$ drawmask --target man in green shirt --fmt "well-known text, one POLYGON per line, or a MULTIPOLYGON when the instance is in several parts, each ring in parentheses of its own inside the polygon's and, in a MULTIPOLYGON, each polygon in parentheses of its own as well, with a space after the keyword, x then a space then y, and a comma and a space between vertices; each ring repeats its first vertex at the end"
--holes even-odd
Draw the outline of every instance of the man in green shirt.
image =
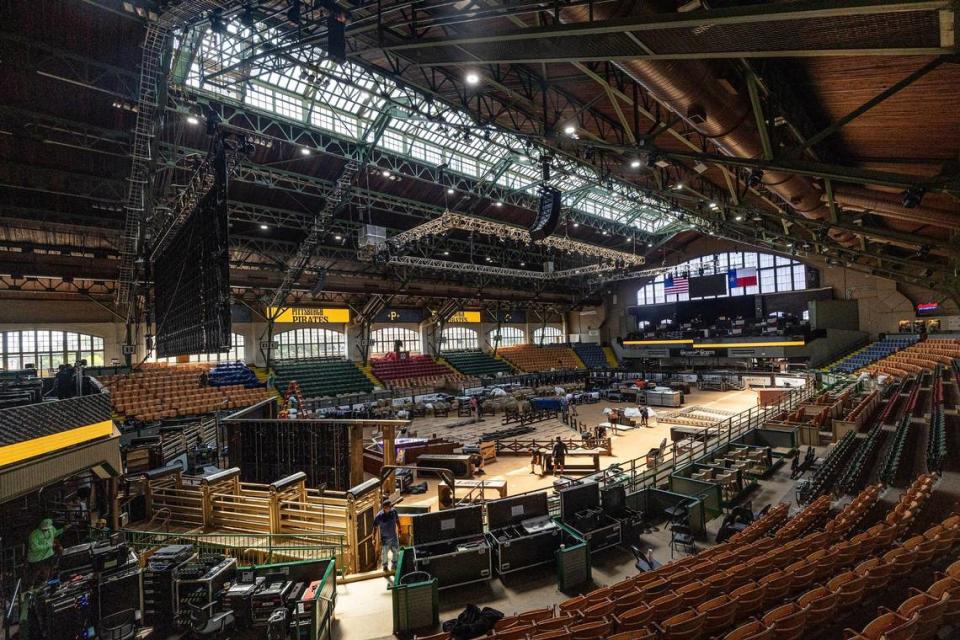
POLYGON ((28 539, 27 560, 30 569, 31 583, 36 583, 40 577, 45 581, 48 577, 54 561, 56 539, 63 533, 63 529, 56 529, 51 518, 44 518, 39 526, 31 532, 28 539))

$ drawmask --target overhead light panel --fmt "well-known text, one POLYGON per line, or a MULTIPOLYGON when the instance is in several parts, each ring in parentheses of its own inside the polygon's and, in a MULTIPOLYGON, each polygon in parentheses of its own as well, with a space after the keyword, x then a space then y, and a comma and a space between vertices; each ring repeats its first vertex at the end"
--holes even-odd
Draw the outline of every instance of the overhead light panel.
POLYGON ((307 148, 301 148, 300 151, 301 155, 306 156, 312 155, 311 154, 311 150, 307 148))
POLYGON ((195 116, 192 115, 187 117, 187 122, 192 125, 198 125, 199 123, 199 119, 195 116))
POLYGON ((470 71, 466 74, 465 79, 467 84, 473 86, 478 85, 480 81, 480 77, 478 73, 470 71))
POLYGON ((698 174, 702 174, 707 171, 708 167, 707 165, 701 162, 697 162, 694 166, 693 168, 698 174))

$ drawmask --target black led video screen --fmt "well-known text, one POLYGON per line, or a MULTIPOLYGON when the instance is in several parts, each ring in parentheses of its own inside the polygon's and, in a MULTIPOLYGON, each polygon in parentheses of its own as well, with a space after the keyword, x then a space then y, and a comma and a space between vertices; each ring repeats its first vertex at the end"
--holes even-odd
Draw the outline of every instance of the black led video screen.
POLYGON ((227 207, 226 200, 218 201, 212 189, 154 261, 155 320, 157 325, 156 356, 163 357, 229 351, 231 336, 227 207))
POLYGON ((727 294, 727 278, 726 274, 718 274, 709 276, 691 277, 689 280, 689 296, 693 298, 697 297, 722 296, 727 294))

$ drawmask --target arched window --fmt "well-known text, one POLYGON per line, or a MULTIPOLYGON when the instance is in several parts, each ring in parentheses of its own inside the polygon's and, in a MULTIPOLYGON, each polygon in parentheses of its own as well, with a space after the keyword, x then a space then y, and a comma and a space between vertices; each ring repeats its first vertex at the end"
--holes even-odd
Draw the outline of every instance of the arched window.
POLYGON ((303 328, 284 332, 275 336, 279 344, 276 354, 277 359, 284 360, 291 360, 325 358, 341 358, 346 357, 346 339, 343 333, 327 329, 315 328, 303 328))
POLYGON ((402 343, 401 350, 413 353, 422 353, 421 338, 420 333, 412 330, 400 327, 387 327, 371 332, 371 339, 373 341, 371 348, 371 355, 382 355, 394 351, 394 342, 399 339, 402 343))
POLYGON ((43 329, 37 330, 8 331, 0 334, 0 368, 7 370, 22 370, 26 364, 33 364, 41 374, 57 368, 61 364, 72 364, 84 358, 89 366, 100 366, 104 364, 104 338, 75 332, 43 329))
POLYGON ((478 349, 478 332, 468 327, 458 326, 452 326, 444 329, 442 333, 441 347, 441 351, 449 351, 471 349, 478 349))
MULTIPOLYGON (((189 357, 189 362, 230 362, 237 361, 246 362, 245 345, 245 340, 243 334, 231 333, 231 347, 229 351, 203 354, 191 354, 189 357)), ((176 363, 178 358, 174 357, 157 358, 154 351, 147 357, 147 361, 154 362, 176 363)))
POLYGON ((498 345, 496 338, 498 334, 496 328, 488 333, 488 340, 491 346, 506 347, 521 345, 526 343, 525 333, 522 329, 515 327, 501 327, 499 331, 500 340, 498 345))
POLYGON ((533 334, 533 343, 537 345, 559 344, 564 342, 562 331, 556 327, 550 326, 536 329, 533 334))
POLYGON ((678 280, 691 276, 723 274, 729 276, 730 270, 746 270, 746 274, 741 271, 737 276, 745 275, 749 276, 750 270, 755 270, 756 284, 727 287, 727 295, 710 297, 727 297, 803 290, 807 288, 805 266, 798 261, 788 258, 769 254, 746 251, 721 253, 702 256, 678 265, 638 290, 637 299, 638 306, 676 302, 702 298, 691 298, 686 291, 671 293, 665 291, 664 283, 667 276, 672 277, 674 281, 674 288, 678 288, 678 280))

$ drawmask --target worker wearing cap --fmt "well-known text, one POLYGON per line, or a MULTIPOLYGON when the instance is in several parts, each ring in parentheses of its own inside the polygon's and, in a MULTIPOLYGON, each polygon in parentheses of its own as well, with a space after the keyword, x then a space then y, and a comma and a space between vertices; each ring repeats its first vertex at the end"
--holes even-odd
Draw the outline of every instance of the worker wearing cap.
POLYGON ((383 498, 382 503, 382 510, 374 517, 374 525, 379 534, 381 549, 381 562, 383 571, 394 571, 399 550, 398 525, 399 517, 389 498, 383 498), (392 558, 388 568, 388 560, 392 551, 392 558))
POLYGON ((44 518, 39 526, 31 532, 28 539, 27 560, 30 569, 31 581, 35 581, 39 578, 46 580, 54 563, 56 539, 63 533, 63 529, 56 529, 51 518, 44 518))

